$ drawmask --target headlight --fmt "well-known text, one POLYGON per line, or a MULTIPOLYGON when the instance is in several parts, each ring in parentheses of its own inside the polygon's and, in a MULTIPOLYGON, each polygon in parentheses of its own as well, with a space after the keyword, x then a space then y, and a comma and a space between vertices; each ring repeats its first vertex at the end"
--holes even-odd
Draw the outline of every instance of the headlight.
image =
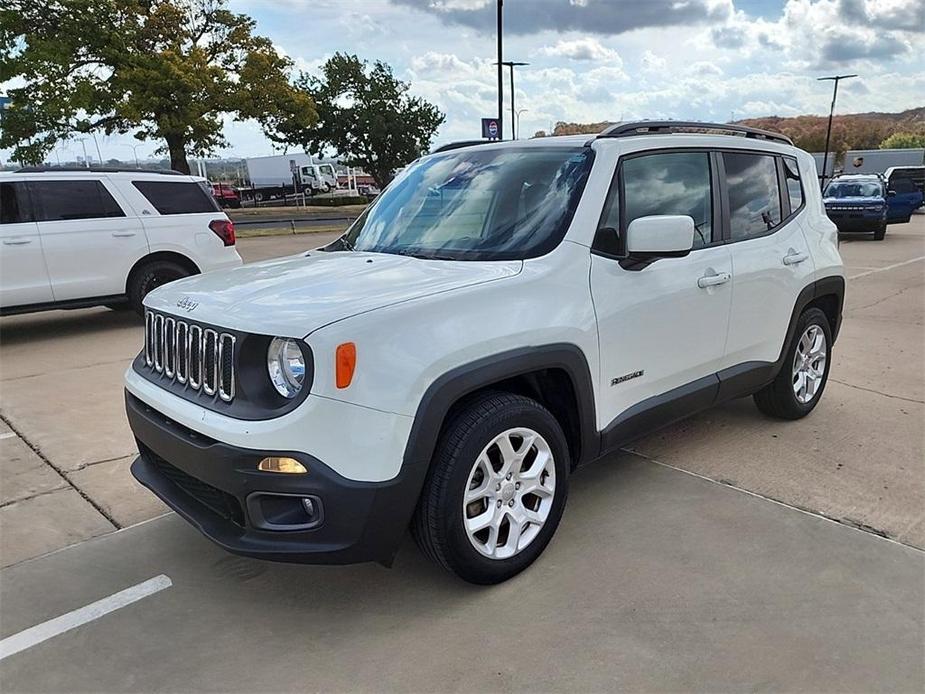
POLYGON ((305 361, 301 350, 296 340, 289 338, 277 338, 272 339, 267 352, 267 369, 272 384, 281 395, 287 398, 294 398, 301 390, 305 376, 305 361))

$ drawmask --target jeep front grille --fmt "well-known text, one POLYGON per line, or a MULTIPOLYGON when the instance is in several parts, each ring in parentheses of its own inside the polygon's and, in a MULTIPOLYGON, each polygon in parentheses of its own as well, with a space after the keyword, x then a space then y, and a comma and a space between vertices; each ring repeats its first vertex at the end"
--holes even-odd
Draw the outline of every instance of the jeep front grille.
POLYGON ((145 337, 144 360, 147 367, 162 376, 208 396, 218 396, 222 401, 229 402, 234 399, 236 379, 234 353, 236 340, 235 336, 180 319, 146 310, 145 315, 145 337))

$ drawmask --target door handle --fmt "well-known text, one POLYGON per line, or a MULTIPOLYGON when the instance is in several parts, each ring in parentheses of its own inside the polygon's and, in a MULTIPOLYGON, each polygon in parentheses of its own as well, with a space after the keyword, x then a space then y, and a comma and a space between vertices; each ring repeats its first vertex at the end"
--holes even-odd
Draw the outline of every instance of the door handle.
POLYGON ((136 235, 136 232, 114 232, 113 231, 112 236, 118 238, 132 237, 136 235))
POLYGON ((22 238, 14 238, 10 239, 4 239, 3 244, 6 245, 26 245, 32 243, 32 239, 22 238))
POLYGON ((697 280, 697 287, 704 288, 721 285, 729 281, 732 276, 728 273, 717 273, 719 274, 705 275, 697 280))
POLYGON ((808 254, 801 252, 797 252, 792 249, 784 256, 782 260, 785 265, 795 265, 800 263, 804 261, 808 258, 808 254))

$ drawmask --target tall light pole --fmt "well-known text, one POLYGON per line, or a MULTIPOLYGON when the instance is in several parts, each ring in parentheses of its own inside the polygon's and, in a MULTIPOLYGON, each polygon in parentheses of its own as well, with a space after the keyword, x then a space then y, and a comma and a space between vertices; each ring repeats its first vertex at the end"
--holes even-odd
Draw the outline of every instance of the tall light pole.
POLYGON ((503 139, 501 125, 503 122, 503 32, 503 0, 497 0, 497 61, 498 103, 497 116, 499 125, 498 140, 503 139))
POLYGON ((137 147, 142 146, 141 144, 135 145, 127 143, 123 143, 118 146, 128 147, 132 148, 133 152, 134 160, 136 169, 140 167, 137 152, 137 147))
POLYGON ((510 71, 511 102, 512 120, 511 126, 512 130, 512 139, 516 139, 516 135, 513 115, 516 113, 515 104, 514 81, 514 67, 525 66, 530 63, 514 61, 502 61, 501 65, 509 67, 510 71))
POLYGON ((515 139, 518 139, 519 135, 519 129, 520 115, 524 112, 530 111, 528 108, 523 108, 515 110, 517 112, 512 112, 516 125, 516 131, 514 135, 515 139))
POLYGON ((73 138, 81 143, 83 151, 84 157, 84 163, 86 168, 90 168, 90 164, 87 155, 86 147, 85 142, 87 138, 73 138))
POLYGON ((827 173, 827 164, 831 133, 834 110, 836 102, 839 81, 845 79, 853 78, 859 76, 856 74, 850 74, 846 75, 839 75, 817 78, 817 81, 834 81, 833 94, 827 128, 822 172, 821 177, 821 186, 824 186, 827 173))

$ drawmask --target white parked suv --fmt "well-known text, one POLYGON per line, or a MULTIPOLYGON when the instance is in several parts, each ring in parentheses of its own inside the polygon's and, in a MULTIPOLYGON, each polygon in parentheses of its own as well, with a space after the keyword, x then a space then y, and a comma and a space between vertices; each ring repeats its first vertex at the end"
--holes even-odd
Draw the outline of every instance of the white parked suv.
POLYGON ((433 559, 472 583, 496 583, 533 563, 550 541, 565 507, 569 476, 579 464, 599 458, 647 432, 731 398, 753 395, 762 413, 795 420, 811 412, 822 395, 840 322, 845 284, 835 228, 823 211, 813 159, 781 136, 743 127, 644 121, 615 126, 600 134, 445 147, 405 169, 339 240, 320 250, 175 282, 146 297, 146 345, 126 373, 126 406, 141 456, 132 465, 134 476, 212 540, 232 552, 272 560, 314 563, 392 559, 409 524, 420 546, 433 559))
POLYGON ((237 266, 242 262, 236 250, 234 226, 213 199, 205 179, 168 172, 136 170, 35 168, 0 174, 0 315, 55 309, 105 305, 115 308, 132 307, 141 312, 144 295, 155 287, 192 274, 237 266))

